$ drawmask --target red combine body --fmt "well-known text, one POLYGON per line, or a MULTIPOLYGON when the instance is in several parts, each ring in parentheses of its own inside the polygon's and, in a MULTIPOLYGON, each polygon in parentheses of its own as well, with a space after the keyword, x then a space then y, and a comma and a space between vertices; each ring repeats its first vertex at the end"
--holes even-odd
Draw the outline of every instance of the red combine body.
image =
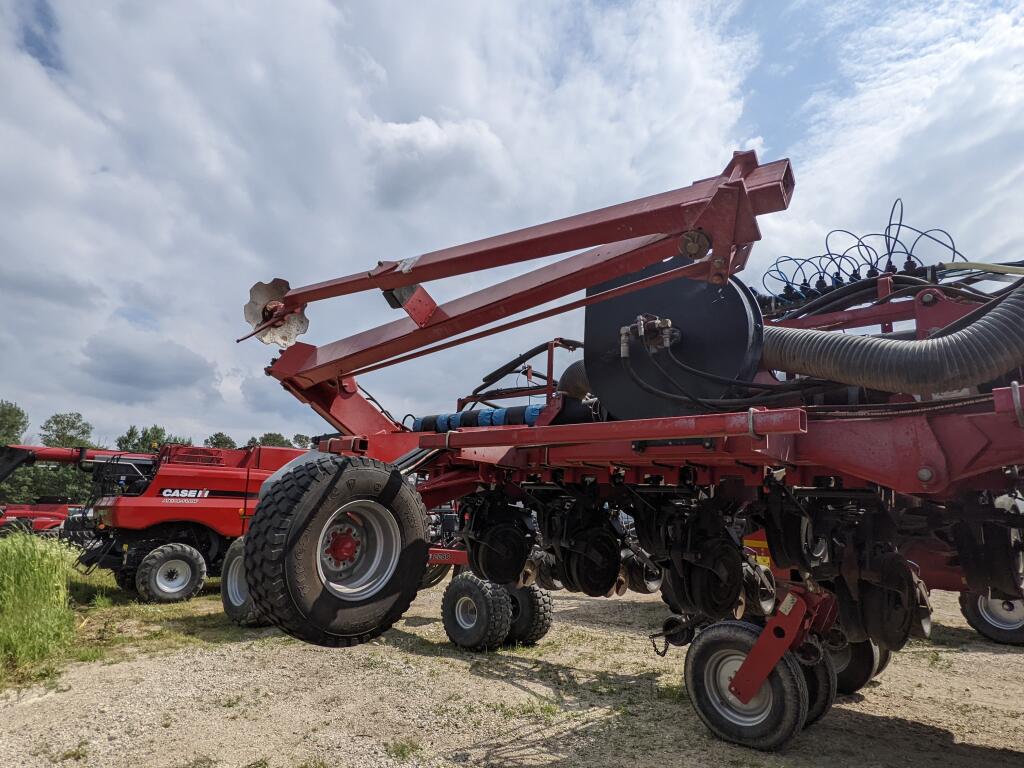
POLYGON ((65 500, 42 497, 32 504, 0 503, 0 531, 10 531, 17 527, 39 534, 57 535, 69 514, 83 511, 82 504, 72 504, 65 500))
POLYGON ((94 498, 70 536, 79 537, 84 549, 78 561, 86 568, 102 567, 112 570, 120 587, 138 592, 145 599, 164 602, 186 599, 201 590, 207 575, 220 576, 231 542, 244 534, 262 482, 305 450, 260 446, 243 449, 223 449, 170 445, 144 460, 112 460, 98 465, 94 472, 94 498))
MULTIPOLYGON (((777 749, 827 712, 836 692, 834 654, 867 647, 894 652, 929 629, 930 605, 918 568, 900 550, 909 541, 948 531, 967 581, 991 597, 1013 601, 1024 597, 1024 520, 1014 504, 1024 485, 1024 408, 1019 380, 1024 359, 1024 264, 919 264, 907 253, 907 267, 872 262, 865 276, 842 265, 851 253, 828 254, 838 276, 831 286, 798 279, 783 303, 757 297, 738 277, 760 235, 757 217, 786 209, 796 184, 788 160, 761 165, 753 152, 738 152, 721 174, 674 191, 399 261, 382 261, 367 271, 292 290, 283 279, 254 285, 244 313, 258 339, 285 348, 266 371, 342 433, 265 483, 245 544, 246 579, 259 610, 283 630, 307 642, 336 647, 365 642, 391 627, 413 600, 428 562, 427 509, 449 504, 459 513, 469 566, 481 590, 535 581, 597 596, 617 594, 622 581, 637 581, 636 563, 661 575, 665 598, 677 613, 669 640, 689 643, 684 671, 689 699, 703 722, 720 737, 758 749, 777 749), (357 376, 578 308, 586 310, 583 342, 556 338, 491 373, 449 413, 420 416, 409 426, 398 423, 357 385, 357 376), (404 317, 319 347, 295 341, 308 328, 307 303, 377 289, 404 317), (440 305, 421 283, 589 248, 562 260, 440 305), (544 352, 547 370, 526 386, 501 387, 500 380, 544 352), (759 564, 742 539, 762 528, 772 566, 759 564), (558 348, 584 353, 559 375, 552 368, 558 348), (503 406, 503 401, 540 395, 544 403, 503 406), (988 293, 979 288, 995 278, 1011 284, 988 293)), ((456 623, 467 631, 483 619, 475 604, 513 611, 505 597, 479 604, 468 591, 450 595, 456 623)), ((885 231, 885 253, 891 262, 900 231, 885 231)))

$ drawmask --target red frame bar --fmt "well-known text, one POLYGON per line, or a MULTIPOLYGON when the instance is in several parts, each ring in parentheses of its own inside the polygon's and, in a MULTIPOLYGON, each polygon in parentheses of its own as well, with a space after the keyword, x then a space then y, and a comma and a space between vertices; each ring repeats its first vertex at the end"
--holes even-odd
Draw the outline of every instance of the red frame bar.
MULTIPOLYGON (((372 289, 391 289, 497 267, 646 235, 679 234, 687 228, 686 222, 710 202, 722 184, 742 182, 755 213, 767 213, 787 209, 795 183, 788 158, 758 166, 755 152, 736 152, 722 174, 695 182, 690 186, 465 244, 428 253, 398 262, 381 262, 373 270, 290 290, 283 300, 286 310, 293 310, 310 302, 372 289)), ((760 238, 758 233, 754 232, 746 243, 760 238)))

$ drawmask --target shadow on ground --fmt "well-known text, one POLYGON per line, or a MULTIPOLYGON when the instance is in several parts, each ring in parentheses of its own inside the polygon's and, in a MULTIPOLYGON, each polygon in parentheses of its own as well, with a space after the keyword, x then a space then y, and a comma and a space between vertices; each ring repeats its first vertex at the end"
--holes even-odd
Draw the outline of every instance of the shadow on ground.
POLYGON ((861 697, 841 697, 838 706, 816 725, 800 734, 782 754, 765 754, 719 741, 710 735, 693 711, 682 685, 666 685, 653 670, 633 674, 592 671, 530 655, 530 649, 514 648, 491 654, 471 654, 445 642, 432 640, 395 628, 384 636, 383 642, 416 655, 469 661, 470 674, 510 685, 552 708, 553 718, 531 722, 518 717, 501 736, 475 744, 472 749, 442 752, 442 757, 456 763, 478 766, 606 767, 628 765, 632 768, 673 765, 788 766, 855 765, 859 768, 912 764, 918 766, 933 764, 948 768, 996 768, 1024 766, 1024 754, 1010 750, 959 743, 949 730, 898 717, 883 717, 845 708, 861 697))

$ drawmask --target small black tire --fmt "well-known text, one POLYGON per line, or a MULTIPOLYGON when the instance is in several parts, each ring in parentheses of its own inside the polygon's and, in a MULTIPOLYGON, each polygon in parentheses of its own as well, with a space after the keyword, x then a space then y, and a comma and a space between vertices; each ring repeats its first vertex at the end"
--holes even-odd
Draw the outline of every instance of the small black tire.
POLYGON ((427 565, 428 549, 427 511, 418 493, 394 467, 369 458, 313 454, 264 486, 245 541, 245 568, 249 590, 259 610, 275 625, 299 640, 327 647, 346 647, 364 643, 386 632, 406 612, 415 597, 427 565))
POLYGON ((771 672, 762 688, 750 703, 743 705, 728 691, 728 683, 757 641, 760 631, 756 626, 737 621, 727 620, 714 623, 698 634, 689 647, 685 663, 685 684, 691 702, 698 716, 713 733, 723 740, 763 751, 778 751, 800 732, 804 725, 808 710, 808 693, 804 675, 793 653, 786 652, 771 672))
POLYGON ((553 601, 550 593, 535 585, 524 587, 506 587, 510 600, 511 618, 510 629, 505 640, 505 644, 536 645, 549 631, 553 622, 553 601))
POLYGON ((420 583, 419 589, 424 590, 429 589, 435 586, 445 579, 452 568, 452 564, 441 564, 437 565, 428 565, 420 583))
POLYGON ((470 572, 464 572, 451 580, 442 597, 442 620, 445 631, 451 642, 463 649, 475 651, 491 650, 500 647, 509 635, 512 614, 511 597, 503 586, 481 579, 470 572))
POLYGON ((143 558, 136 572, 136 587, 141 598, 146 602, 163 603, 173 603, 191 599, 201 590, 206 580, 207 568, 205 560, 200 552, 189 545, 182 543, 169 543, 155 548, 143 558))
POLYGON ((1024 600, 1004 601, 969 592, 960 593, 959 601, 961 612, 970 626, 980 634, 995 643, 1018 646, 1024 645, 1024 600))
POLYGON ((231 621, 242 627, 259 627, 270 626, 271 622, 261 614, 249 592, 244 568, 244 538, 240 537, 231 542, 225 554, 221 571, 220 591, 224 612, 231 621))
POLYGON ((857 692, 872 680, 879 668, 880 650, 878 646, 870 640, 856 642, 850 642, 843 649, 835 651, 829 651, 837 673, 837 692, 847 695, 857 692))
POLYGON ((122 569, 113 571, 113 577, 118 588, 126 592, 138 595, 138 590, 136 584, 136 571, 132 569, 122 569))
POLYGON ((837 672, 831 656, 827 651, 822 653, 820 660, 814 665, 801 665, 803 670, 808 691, 808 712, 804 727, 809 727, 822 718, 832 707, 836 698, 838 687, 837 672))

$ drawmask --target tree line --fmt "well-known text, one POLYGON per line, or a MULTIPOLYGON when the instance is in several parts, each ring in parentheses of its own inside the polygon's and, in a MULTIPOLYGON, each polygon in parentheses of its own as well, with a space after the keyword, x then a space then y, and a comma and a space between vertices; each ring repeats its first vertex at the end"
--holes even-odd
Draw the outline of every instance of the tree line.
MULTIPOLYGON (((68 498, 72 503, 82 503, 89 499, 91 481, 89 475, 72 466, 34 466, 19 469, 0 485, 0 502, 31 503, 42 497, 68 498)), ((79 412, 55 413, 40 424, 37 433, 39 444, 50 447, 75 447, 112 448, 99 444, 94 438, 93 427, 79 412)), ((141 428, 132 424, 115 441, 116 450, 133 453, 153 453, 166 444, 193 445, 192 438, 173 434, 159 424, 141 428)), ((28 414, 13 401, 0 400, 0 446, 23 444, 30 422, 28 414)), ((278 432, 267 432, 250 438, 242 447, 265 446, 311 448, 310 436, 296 434, 290 439, 278 432)), ((236 448, 240 445, 225 432, 215 432, 203 440, 203 446, 217 448, 236 448)))

